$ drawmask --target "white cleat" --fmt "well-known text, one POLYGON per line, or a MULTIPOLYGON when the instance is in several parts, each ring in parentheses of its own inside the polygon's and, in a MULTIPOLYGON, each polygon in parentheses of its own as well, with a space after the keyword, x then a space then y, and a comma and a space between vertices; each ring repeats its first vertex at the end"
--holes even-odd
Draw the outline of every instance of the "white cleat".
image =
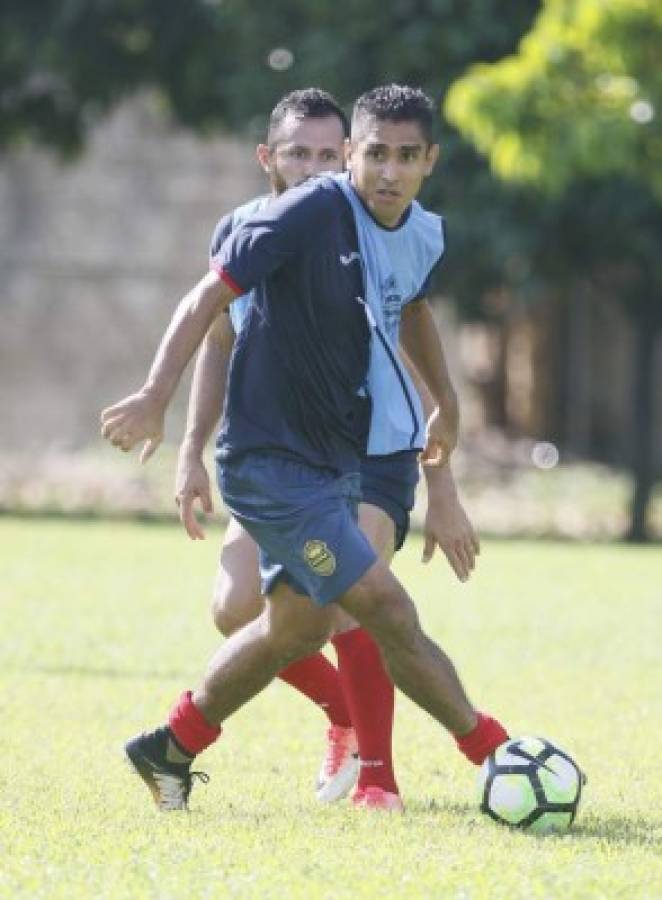
POLYGON ((356 736, 354 729, 333 725, 327 729, 327 747, 325 757, 320 770, 316 786, 316 795, 318 800, 323 803, 331 803, 346 797, 358 779, 360 766, 356 736))

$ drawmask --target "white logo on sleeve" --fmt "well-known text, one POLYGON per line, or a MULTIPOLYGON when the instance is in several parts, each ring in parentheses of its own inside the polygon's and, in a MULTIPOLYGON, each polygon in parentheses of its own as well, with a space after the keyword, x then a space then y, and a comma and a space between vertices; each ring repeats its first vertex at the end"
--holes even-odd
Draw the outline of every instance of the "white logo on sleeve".
POLYGON ((340 254, 339 258, 341 263, 345 266, 349 266, 353 261, 361 259, 360 255, 357 251, 353 251, 347 255, 340 254))

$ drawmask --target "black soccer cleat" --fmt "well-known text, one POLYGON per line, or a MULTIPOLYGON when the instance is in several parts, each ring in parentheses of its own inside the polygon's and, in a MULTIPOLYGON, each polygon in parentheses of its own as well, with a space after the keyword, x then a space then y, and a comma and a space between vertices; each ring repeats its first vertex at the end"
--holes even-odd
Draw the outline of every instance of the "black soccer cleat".
POLYGON ((209 777, 205 772, 190 771, 190 767, 193 757, 188 756, 179 745, 168 727, 164 726, 150 733, 144 733, 127 742, 125 750, 129 762, 134 770, 143 780, 149 789, 158 808, 163 811, 186 810, 188 806, 188 800, 192 787, 193 778, 197 777, 204 783, 208 783, 209 777))

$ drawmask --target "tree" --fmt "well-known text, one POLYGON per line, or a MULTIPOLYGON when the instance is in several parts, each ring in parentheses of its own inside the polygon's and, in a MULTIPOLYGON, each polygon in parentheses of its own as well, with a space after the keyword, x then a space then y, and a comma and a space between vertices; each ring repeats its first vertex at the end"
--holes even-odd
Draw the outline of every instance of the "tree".
POLYGON ((566 221, 565 248, 557 248, 554 261, 575 256, 574 275, 586 277, 620 299, 635 323, 637 350, 632 394, 635 486, 628 538, 646 540, 646 509, 653 484, 652 427, 654 403, 653 372, 655 346, 662 329, 662 264, 658 248, 662 226, 662 136, 656 111, 662 109, 662 79, 656 59, 662 36, 662 8, 653 0, 548 0, 517 53, 495 64, 474 66, 454 84, 446 100, 446 115, 488 156, 493 170, 505 179, 531 184, 553 196, 547 208, 566 221))
POLYGON ((0 11, 0 150, 27 138, 72 155, 82 147, 88 125, 133 91, 146 86, 158 88, 178 121, 203 132, 222 127, 247 129, 257 117, 261 122, 280 94, 302 85, 317 84, 348 99, 385 80, 398 79, 423 84, 440 97, 442 87, 474 60, 493 60, 512 50, 539 5, 531 0, 476 0, 468 5, 456 0, 402 0, 386 5, 376 0, 287 0, 278 4, 245 0, 80 0, 43 0, 39 3, 5 0, 0 11))
MULTIPOLYGON (((265 118, 280 95, 302 85, 319 85, 347 101, 376 84, 391 80, 419 84, 441 103, 446 87, 474 61, 494 62, 514 49, 539 8, 539 0, 400 0, 386 4, 376 0, 283 0, 277 4, 244 0, 56 0, 43 0, 39 5, 21 0, 5 0, 0 11, 0 152, 26 141, 39 143, 70 157, 82 150, 89 127, 127 95, 144 87, 156 87, 176 120, 204 134, 226 128, 262 136, 265 118)), ((464 314, 474 317, 486 314, 479 298, 489 289, 504 282, 504 266, 528 235, 518 216, 507 217, 499 210, 519 203, 518 192, 499 184, 478 154, 453 129, 443 128, 441 177, 430 182, 424 199, 445 211, 452 240, 444 272, 444 290, 456 297, 464 314)))
POLYGON ((466 76, 456 82, 446 104, 446 113, 489 157, 494 170, 505 179, 527 180, 556 192, 577 176, 622 175, 642 180, 662 199, 662 172, 659 163, 662 146, 662 134, 658 111, 662 100, 662 74, 657 60, 662 39, 662 7, 653 0, 548 0, 532 31, 522 40, 518 53, 494 65, 475 65, 466 76))

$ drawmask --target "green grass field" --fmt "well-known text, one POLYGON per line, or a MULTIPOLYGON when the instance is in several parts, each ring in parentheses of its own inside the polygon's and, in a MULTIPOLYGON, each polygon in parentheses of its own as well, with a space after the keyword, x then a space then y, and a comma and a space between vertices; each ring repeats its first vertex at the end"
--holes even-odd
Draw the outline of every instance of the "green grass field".
POLYGON ((407 814, 396 818, 354 810, 347 802, 321 808, 311 790, 322 752, 323 717, 284 684, 275 684, 227 723, 223 739, 199 760, 212 781, 194 788, 190 814, 157 814, 141 782, 126 770, 120 750, 125 738, 161 722, 174 697, 196 680, 216 643, 207 603, 219 532, 202 544, 190 544, 177 527, 10 519, 0 519, 1 641, 0 897, 200 898, 204 897, 315 898, 662 898, 662 712, 659 665, 662 642, 662 555, 659 549, 521 542, 487 542, 472 582, 459 586, 440 559, 421 567, 419 539, 413 538, 395 567, 418 600, 425 627, 454 656, 475 701, 502 717, 513 733, 538 733, 554 739, 574 755, 590 777, 578 822, 567 836, 538 838, 499 828, 477 814, 474 798, 475 773, 436 724, 399 696, 396 714, 396 761, 407 814))

